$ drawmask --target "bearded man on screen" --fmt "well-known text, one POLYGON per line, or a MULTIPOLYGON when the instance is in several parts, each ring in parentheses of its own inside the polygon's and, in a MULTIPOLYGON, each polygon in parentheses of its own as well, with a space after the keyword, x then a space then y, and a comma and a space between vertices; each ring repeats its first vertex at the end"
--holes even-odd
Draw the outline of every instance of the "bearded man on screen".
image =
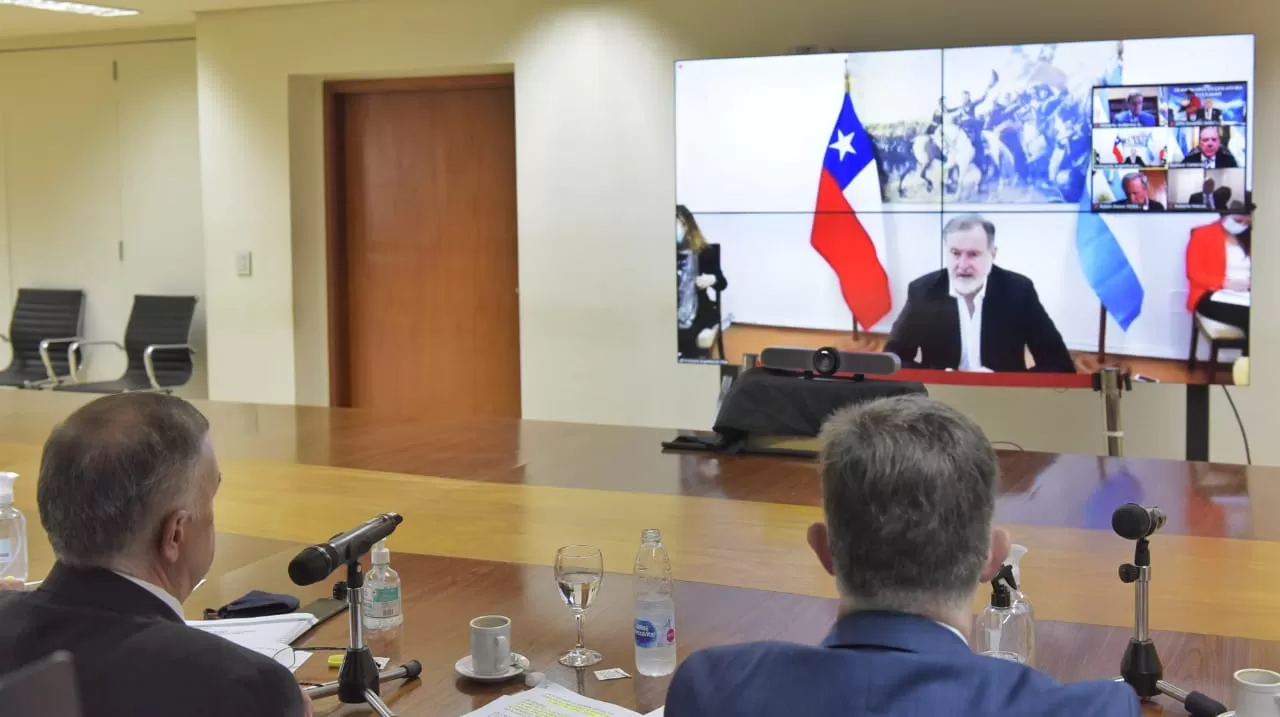
POLYGON ((1060 333, 1040 301, 1030 278, 994 265, 997 253, 995 225, 980 215, 970 214, 952 218, 943 229, 945 268, 919 277, 910 284, 906 304, 895 322, 884 351, 898 355, 903 366, 981 372, 1027 371, 1075 373, 1075 367, 1060 333), (1029 370, 1026 358, 1029 351, 1035 366, 1029 370))

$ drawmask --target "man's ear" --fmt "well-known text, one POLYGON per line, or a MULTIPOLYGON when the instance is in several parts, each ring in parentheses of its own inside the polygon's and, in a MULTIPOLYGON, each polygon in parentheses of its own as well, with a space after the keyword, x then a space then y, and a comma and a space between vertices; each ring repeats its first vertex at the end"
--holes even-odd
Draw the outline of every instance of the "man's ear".
POLYGON ((166 516, 162 522, 159 537, 158 551, 167 564, 174 564, 179 560, 182 548, 187 537, 186 532, 190 527, 192 516, 190 511, 184 509, 174 511, 166 516))
POLYGON ((996 245, 992 245, 990 248, 990 252, 994 261, 997 256, 999 247, 996 245))
POLYGON ((1003 528, 993 527, 991 533, 989 558, 980 576, 980 582, 985 583, 990 582, 997 574, 1008 557, 1011 547, 1011 539, 1008 531, 1003 528))
POLYGON ((827 526, 822 522, 816 522, 809 527, 807 533, 807 541, 823 568, 830 574, 834 576, 834 570, 827 526))

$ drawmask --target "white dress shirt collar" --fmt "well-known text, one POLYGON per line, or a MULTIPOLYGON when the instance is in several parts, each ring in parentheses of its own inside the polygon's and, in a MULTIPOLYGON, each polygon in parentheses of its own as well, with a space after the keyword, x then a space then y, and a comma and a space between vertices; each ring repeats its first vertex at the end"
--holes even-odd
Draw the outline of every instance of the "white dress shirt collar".
POLYGON ((118 571, 112 571, 117 575, 131 582, 150 593, 159 599, 175 613, 178 618, 185 620, 181 603, 173 596, 163 589, 151 583, 118 571))
POLYGON ((963 642, 967 645, 969 645, 967 638, 964 635, 959 629, 949 624, 938 621, 934 622, 950 631, 954 634, 963 642))
POLYGON ((982 317, 986 288, 985 282, 973 297, 972 301, 974 309, 971 315, 966 297, 958 292, 952 283, 950 287, 950 295, 955 298, 959 317, 961 352, 958 370, 976 371, 982 369, 981 345, 982 317))

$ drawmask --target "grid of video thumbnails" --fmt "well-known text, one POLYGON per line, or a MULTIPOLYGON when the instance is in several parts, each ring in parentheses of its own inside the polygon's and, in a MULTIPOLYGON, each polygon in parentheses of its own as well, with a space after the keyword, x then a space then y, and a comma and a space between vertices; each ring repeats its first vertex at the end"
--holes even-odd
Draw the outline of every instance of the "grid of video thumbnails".
POLYGON ((1092 208, 1096 212, 1132 212, 1155 211, 1214 212, 1228 207, 1232 200, 1245 199, 1247 154, 1247 83, 1239 82, 1224 83, 1094 87, 1093 92, 1093 161, 1091 177, 1092 208))

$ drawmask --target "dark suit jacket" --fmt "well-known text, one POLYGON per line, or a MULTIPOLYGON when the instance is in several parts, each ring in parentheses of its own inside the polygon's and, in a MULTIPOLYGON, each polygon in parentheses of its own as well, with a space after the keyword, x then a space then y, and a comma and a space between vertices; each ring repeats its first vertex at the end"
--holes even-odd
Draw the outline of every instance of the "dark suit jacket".
MULTIPOLYGON (((982 365, 994 371, 1026 371, 1025 349, 1030 349, 1038 372, 1075 373, 1075 367, 1061 336, 1039 300, 1032 281, 1023 275, 993 266, 988 277, 983 305, 980 355, 982 365)), ((951 296, 948 272, 944 269, 921 276, 910 284, 906 304, 894 325, 884 351, 897 354, 903 365, 937 369, 956 368, 960 365, 962 352, 957 301, 951 296), (915 361, 917 350, 921 352, 921 361, 915 361)))
MULTIPOLYGON (((1235 168, 1239 166, 1235 157, 1227 148, 1223 147, 1218 150, 1215 160, 1215 168, 1235 168)), ((1186 155, 1183 162, 1189 164, 1203 164, 1204 160, 1202 153, 1197 149, 1186 155)))
POLYGON ((1064 685, 1025 665, 974 654, 961 639, 930 619, 901 613, 863 612, 841 618, 821 646, 766 642, 718 647, 693 653, 681 664, 669 688, 665 710, 666 717, 705 717, 711 715, 742 717, 804 716, 809 717, 951 716, 1059 717, 1069 715, 1096 717, 1138 717, 1141 708, 1133 690, 1124 683, 1104 681, 1064 685))
POLYGON ((299 685, 288 670, 267 657, 188 626, 154 595, 107 570, 72 568, 58 563, 35 592, 0 594, 0 675, 61 649, 72 652, 85 717, 225 717, 290 717, 303 714, 299 685))
MULTIPOLYGON (((1193 113, 1193 120, 1205 120, 1206 109, 1200 108, 1193 113)), ((1213 121, 1217 121, 1221 119, 1222 113, 1220 109, 1215 108, 1211 111, 1211 115, 1207 119, 1213 121)))

